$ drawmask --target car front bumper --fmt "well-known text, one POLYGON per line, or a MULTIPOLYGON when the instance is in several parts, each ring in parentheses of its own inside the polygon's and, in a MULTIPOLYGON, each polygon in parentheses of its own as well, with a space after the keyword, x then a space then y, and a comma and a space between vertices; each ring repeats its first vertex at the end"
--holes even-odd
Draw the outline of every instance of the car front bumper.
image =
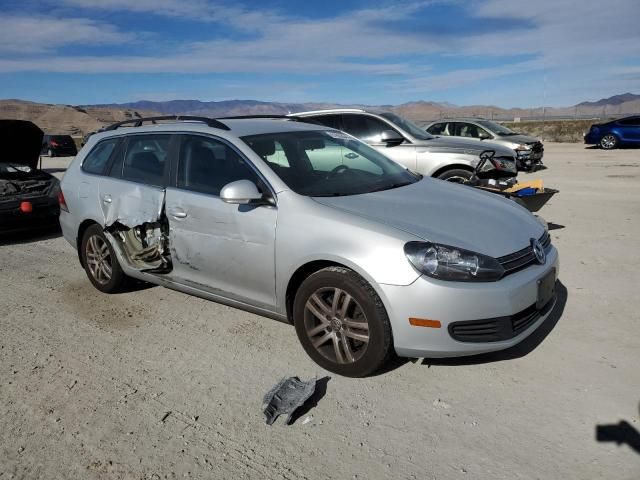
POLYGON ((538 282, 553 270, 557 279, 559 268, 558 250, 551 246, 544 265, 534 265, 506 277, 497 282, 468 283, 439 281, 423 276, 409 286, 380 285, 381 293, 392 325, 395 350, 400 357, 452 357, 478 354, 505 349, 518 344, 538 328, 554 309, 555 297, 539 310, 535 306, 538 296, 538 282), (535 312, 526 327, 510 338, 492 341, 458 341, 452 335, 452 329, 457 322, 474 323, 469 321, 493 321, 500 325, 510 322, 520 322, 523 315, 535 312), (440 324, 439 328, 410 325, 410 318, 436 321, 429 324, 440 324))

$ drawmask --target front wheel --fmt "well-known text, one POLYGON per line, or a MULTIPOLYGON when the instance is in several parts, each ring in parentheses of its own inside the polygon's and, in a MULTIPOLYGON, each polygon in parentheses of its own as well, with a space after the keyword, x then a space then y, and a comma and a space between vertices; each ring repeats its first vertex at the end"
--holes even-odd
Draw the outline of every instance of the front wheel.
POLYGON ((343 267, 329 267, 310 275, 301 285, 294 300, 293 317, 297 335, 307 354, 318 364, 331 372, 350 377, 362 377, 372 374, 389 360, 393 352, 392 332, 388 316, 380 298, 368 282, 351 270, 343 267))
POLYGON ((611 134, 606 134, 608 135, 603 136, 600 142, 600 146, 602 149, 609 150, 614 149, 616 148, 618 144, 618 140, 616 136, 611 134))
POLYGON ((49 148, 47 152, 48 156, 49 157, 51 158, 55 156, 55 151, 54 153, 53 149, 49 148))
POLYGON ((465 184, 469 181, 473 175, 471 171, 463 169, 450 169, 443 172, 437 176, 437 178, 443 180, 455 183, 465 184))

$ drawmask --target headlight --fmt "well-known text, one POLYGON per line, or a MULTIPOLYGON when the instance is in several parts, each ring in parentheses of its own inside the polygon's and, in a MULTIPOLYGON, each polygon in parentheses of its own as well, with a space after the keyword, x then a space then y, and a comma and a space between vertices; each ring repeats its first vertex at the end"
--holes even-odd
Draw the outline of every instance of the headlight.
POLYGON ((431 277, 442 280, 469 282, 487 282, 499 280, 504 273, 504 269, 496 259, 488 256, 454 247, 426 242, 408 242, 404 248, 405 254, 413 266, 421 272, 431 277))

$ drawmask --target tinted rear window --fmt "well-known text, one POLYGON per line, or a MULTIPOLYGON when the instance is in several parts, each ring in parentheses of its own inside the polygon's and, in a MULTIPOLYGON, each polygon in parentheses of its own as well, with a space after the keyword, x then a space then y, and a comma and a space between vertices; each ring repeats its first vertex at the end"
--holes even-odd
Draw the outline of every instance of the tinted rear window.
POLYGON ((82 170, 88 173, 100 175, 105 174, 105 168, 111 155, 115 149, 119 141, 119 138, 113 138, 101 141, 94 147, 84 160, 82 164, 82 170))

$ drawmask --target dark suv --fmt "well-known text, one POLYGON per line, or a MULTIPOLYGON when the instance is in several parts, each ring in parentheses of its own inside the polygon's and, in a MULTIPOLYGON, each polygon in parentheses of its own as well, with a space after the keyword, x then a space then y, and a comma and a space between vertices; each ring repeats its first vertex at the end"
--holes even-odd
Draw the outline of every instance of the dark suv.
POLYGON ((68 135, 44 135, 42 145, 41 154, 45 154, 50 157, 61 156, 73 156, 77 155, 77 148, 72 137, 68 135))

